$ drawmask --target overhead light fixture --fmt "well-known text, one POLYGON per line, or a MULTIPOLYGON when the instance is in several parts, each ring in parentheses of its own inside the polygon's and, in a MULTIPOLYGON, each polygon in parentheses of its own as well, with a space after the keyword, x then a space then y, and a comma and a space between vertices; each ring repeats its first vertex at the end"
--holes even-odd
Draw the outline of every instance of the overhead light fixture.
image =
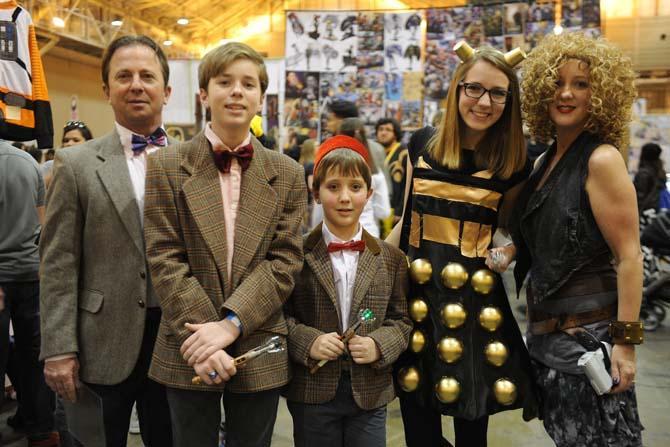
POLYGON ((60 28, 64 28, 65 26, 65 21, 61 17, 55 16, 52 19, 52 24, 56 27, 60 28))
POLYGON ((117 27, 121 27, 123 24, 123 20, 119 19, 116 19, 111 21, 111 25, 117 27))
POLYGON ((184 26, 189 24, 189 19, 185 17, 182 17, 177 20, 177 24, 184 26))
POLYGON ((167 39, 163 41, 163 45, 168 46, 169 46, 173 45, 173 41, 168 38, 167 39))

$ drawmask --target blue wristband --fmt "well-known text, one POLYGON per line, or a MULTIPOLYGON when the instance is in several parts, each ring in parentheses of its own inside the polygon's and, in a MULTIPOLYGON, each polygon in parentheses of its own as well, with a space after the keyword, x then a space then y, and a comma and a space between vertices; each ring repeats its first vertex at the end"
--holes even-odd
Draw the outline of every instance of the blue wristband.
POLYGON ((231 321, 240 331, 241 334, 242 332, 242 325, 241 321, 237 315, 233 312, 231 311, 226 315, 225 320, 231 321))

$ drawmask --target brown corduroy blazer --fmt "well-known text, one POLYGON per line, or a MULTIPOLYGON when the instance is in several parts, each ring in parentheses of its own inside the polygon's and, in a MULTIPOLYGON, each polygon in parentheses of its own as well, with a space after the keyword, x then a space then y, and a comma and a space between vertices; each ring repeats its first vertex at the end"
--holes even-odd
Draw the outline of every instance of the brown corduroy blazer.
POLYGON ((343 367, 350 369, 353 397, 358 406, 364 409, 374 409, 386 404, 395 398, 391 371, 393 363, 406 348, 410 331, 412 326, 407 313, 406 299, 407 285, 407 262, 402 252, 363 231, 363 239, 366 243, 366 248, 359 257, 354 287, 349 325, 354 323, 360 310, 370 308, 376 317, 374 322, 361 325, 356 334, 373 338, 380 349, 381 359, 369 365, 358 365, 348 357, 329 362, 313 375, 308 371, 317 362, 309 357, 310 348, 319 335, 331 332, 341 333, 342 324, 330 258, 319 225, 304 240, 305 264, 296 282, 296 286, 290 299, 285 306, 289 331, 288 344, 293 374, 287 393, 288 400, 312 404, 324 403, 334 398, 343 367))
MULTIPOLYGON (((221 320, 231 310, 241 319, 243 335, 225 351, 234 357, 263 343, 273 335, 286 336, 287 328, 282 309, 292 290, 303 263, 302 246, 299 228, 306 205, 306 191, 303 168, 286 156, 266 149, 252 136, 254 154, 248 168, 243 174, 235 230, 234 256, 230 284, 227 275, 227 250, 219 175, 212 158, 210 145, 202 131, 191 141, 171 146, 149 157, 147 172, 144 216, 147 257, 154 285, 163 312, 149 376, 156 381, 175 388, 206 390, 221 390, 223 386, 191 385, 194 369, 183 360, 179 348, 190 334, 184 327, 185 322, 201 323, 221 320)), ((255 392, 279 387, 289 382, 288 355, 284 352, 263 355, 241 368, 225 386, 236 392, 255 392)))

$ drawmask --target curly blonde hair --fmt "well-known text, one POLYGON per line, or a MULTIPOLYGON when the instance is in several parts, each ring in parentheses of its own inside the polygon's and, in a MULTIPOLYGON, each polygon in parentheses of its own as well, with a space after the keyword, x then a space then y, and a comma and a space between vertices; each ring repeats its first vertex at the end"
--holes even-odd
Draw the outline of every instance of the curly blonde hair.
POLYGON ((559 69, 569 59, 577 59, 588 64, 591 93, 590 116, 584 128, 599 136, 602 140, 622 150, 626 144, 628 127, 631 117, 631 110, 636 91, 633 83, 635 76, 630 59, 612 44, 601 38, 593 39, 579 33, 564 33, 560 35, 546 36, 537 47, 533 49, 523 65, 521 86, 523 94, 522 107, 524 118, 532 136, 542 142, 547 142, 555 137, 555 127, 550 119, 548 108, 555 95, 559 69))

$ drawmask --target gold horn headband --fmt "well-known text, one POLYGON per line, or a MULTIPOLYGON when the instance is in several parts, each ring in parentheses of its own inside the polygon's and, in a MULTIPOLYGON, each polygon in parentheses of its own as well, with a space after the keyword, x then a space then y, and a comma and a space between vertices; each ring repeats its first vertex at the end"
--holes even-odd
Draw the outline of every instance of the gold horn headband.
MULTIPOLYGON (((453 48, 454 52, 458 55, 462 62, 464 62, 472 58, 477 50, 473 49, 466 41, 459 41, 453 48)), ((520 48, 518 47, 503 54, 506 63, 513 68, 527 57, 526 53, 520 48)))

